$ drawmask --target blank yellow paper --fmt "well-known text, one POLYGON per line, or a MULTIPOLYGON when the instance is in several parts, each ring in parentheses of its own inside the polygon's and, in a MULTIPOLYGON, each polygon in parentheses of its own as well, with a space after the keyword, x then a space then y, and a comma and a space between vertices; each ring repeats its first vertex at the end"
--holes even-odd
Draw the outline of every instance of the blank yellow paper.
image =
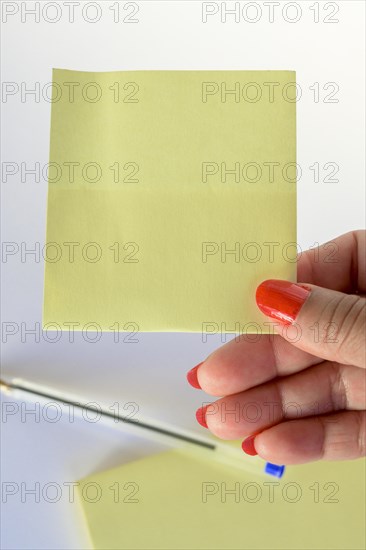
POLYGON ((249 475, 239 469, 230 469, 211 460, 204 460, 182 455, 177 451, 170 451, 89 476, 81 482, 79 496, 85 513, 94 547, 99 550, 126 549, 162 550, 189 549, 235 549, 328 550, 365 549, 365 461, 318 463, 287 468, 283 479, 249 475))
POLYGON ((296 158, 294 82, 296 73, 284 71, 142 71, 93 73, 54 69, 51 130, 44 309, 44 326, 52 330, 55 325, 66 330, 71 321, 78 331, 91 323, 103 330, 133 331, 242 332, 267 332, 266 319, 255 305, 255 288, 265 278, 295 279, 296 242, 296 158))

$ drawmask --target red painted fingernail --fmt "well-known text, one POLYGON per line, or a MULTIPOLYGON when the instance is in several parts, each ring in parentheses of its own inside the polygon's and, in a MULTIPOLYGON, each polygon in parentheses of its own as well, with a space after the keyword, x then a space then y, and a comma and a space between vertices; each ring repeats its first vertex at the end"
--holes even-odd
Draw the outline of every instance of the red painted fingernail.
POLYGON ((199 424, 204 427, 207 428, 208 428, 206 421, 206 412, 209 405, 207 405, 199 408, 196 412, 196 418, 199 424))
POLYGON ((254 442, 256 435, 251 435, 242 442, 242 448, 245 453, 251 456, 254 456, 258 454, 255 448, 254 443, 254 442))
POLYGON ((191 386, 197 389, 201 389, 201 387, 198 381, 197 374, 198 369, 201 364, 202 366, 202 362, 200 363, 189 371, 188 372, 186 376, 188 381, 191 386))
POLYGON ((264 314, 281 322, 288 325, 294 322, 300 310, 310 293, 310 290, 305 285, 301 285, 287 281, 281 280, 266 280, 257 287, 256 294, 256 301, 259 308, 264 314))

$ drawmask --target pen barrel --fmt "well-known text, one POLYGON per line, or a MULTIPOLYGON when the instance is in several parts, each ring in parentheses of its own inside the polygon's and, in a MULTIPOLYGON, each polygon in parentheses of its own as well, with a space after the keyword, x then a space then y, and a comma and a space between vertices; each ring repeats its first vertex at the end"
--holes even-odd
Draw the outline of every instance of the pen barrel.
MULTIPOLYGON (((192 431, 181 429, 174 426, 151 419, 140 419, 135 421, 114 415, 106 408, 100 407, 101 418, 110 424, 112 421, 126 432, 145 437, 163 445, 173 448, 182 453, 188 453, 192 456, 210 461, 214 461, 232 469, 261 476, 272 476, 281 478, 285 470, 284 466, 266 462, 258 456, 247 456, 241 450, 228 443, 223 443, 211 437, 198 435, 192 431)), ((4 391, 11 394, 14 398, 28 402, 34 402, 32 396, 43 402, 49 403, 51 398, 55 402, 66 406, 73 407, 81 413, 85 410, 93 410, 87 405, 83 405, 82 400, 78 401, 75 397, 52 393, 47 389, 31 385, 22 386, 2 384, 4 391)))

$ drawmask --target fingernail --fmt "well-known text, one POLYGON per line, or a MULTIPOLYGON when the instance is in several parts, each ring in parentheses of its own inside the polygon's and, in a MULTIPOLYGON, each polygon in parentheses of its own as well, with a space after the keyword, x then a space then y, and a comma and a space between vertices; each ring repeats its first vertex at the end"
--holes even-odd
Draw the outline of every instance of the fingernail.
POLYGON ((197 389, 201 389, 201 387, 198 381, 197 372, 200 365, 202 365, 202 362, 200 363, 189 371, 188 372, 186 376, 188 381, 191 386, 197 389))
POLYGON ((258 454, 255 448, 254 443, 254 442, 256 435, 251 435, 242 442, 242 448, 245 453, 251 456, 254 456, 258 454))
POLYGON ((257 287, 256 294, 256 301, 259 308, 264 314, 281 322, 288 325, 294 322, 300 310, 310 293, 310 290, 305 285, 301 285, 287 281, 281 280, 266 280, 257 287))
POLYGON ((207 405, 199 408, 196 412, 196 418, 199 424, 205 428, 208 428, 208 426, 206 422, 206 412, 209 405, 207 405))

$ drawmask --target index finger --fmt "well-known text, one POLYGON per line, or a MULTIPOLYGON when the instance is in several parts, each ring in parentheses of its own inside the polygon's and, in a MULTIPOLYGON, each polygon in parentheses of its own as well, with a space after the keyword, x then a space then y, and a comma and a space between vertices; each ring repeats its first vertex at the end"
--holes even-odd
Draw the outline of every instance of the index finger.
MULTIPOLYGON (((288 375, 324 361, 317 357, 297 348, 277 334, 264 334, 254 341, 249 339, 244 334, 238 339, 234 339, 216 350, 202 363, 197 367, 194 373, 200 388, 212 396, 223 396, 241 392, 280 376, 288 375)), ((192 375, 188 375, 188 380, 192 382, 192 375)))

